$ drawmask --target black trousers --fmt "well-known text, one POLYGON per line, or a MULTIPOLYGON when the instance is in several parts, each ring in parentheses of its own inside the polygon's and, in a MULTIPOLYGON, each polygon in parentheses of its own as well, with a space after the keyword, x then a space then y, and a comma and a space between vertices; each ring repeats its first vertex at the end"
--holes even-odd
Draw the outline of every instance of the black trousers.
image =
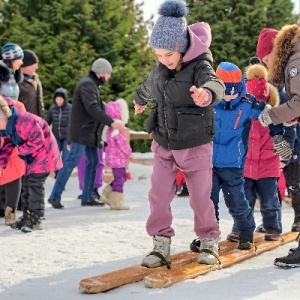
POLYGON ((7 206, 11 207, 12 209, 16 209, 20 198, 22 182, 22 178, 19 178, 15 180, 4 185, 0 186, 0 201, 2 205, 3 203, 4 208, 7 206))
POLYGON ((24 176, 23 181, 22 192, 21 196, 23 213, 26 213, 27 210, 37 213, 40 217, 44 216, 45 205, 44 201, 45 195, 45 190, 44 185, 49 173, 42 173, 38 174, 31 174, 24 176))
POLYGON ((286 182, 286 184, 291 195, 292 200, 292 204, 295 214, 296 215, 300 215, 300 162, 294 162, 296 163, 291 163, 284 167, 283 170, 286 182))

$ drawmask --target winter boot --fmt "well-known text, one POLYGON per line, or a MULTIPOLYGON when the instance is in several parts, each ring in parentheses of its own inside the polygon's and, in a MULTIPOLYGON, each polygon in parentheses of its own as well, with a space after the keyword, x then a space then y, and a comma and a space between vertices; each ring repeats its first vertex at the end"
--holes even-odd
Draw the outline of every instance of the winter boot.
POLYGON ((253 235, 248 236, 240 235, 239 243, 238 248, 240 250, 248 250, 252 248, 253 246, 254 248, 253 235))
POLYGON ((260 233, 265 233, 266 231, 266 230, 263 225, 262 223, 261 225, 260 225, 256 228, 255 232, 260 233))
POLYGON ((199 253, 200 249, 200 245, 201 243, 199 238, 195 238, 197 239, 194 239, 190 245, 190 249, 192 252, 196 252, 199 253))
POLYGON ((283 268, 293 268, 300 267, 300 243, 299 241, 300 237, 300 233, 295 241, 298 241, 298 248, 293 248, 289 250, 289 254, 288 255, 284 257, 276 258, 274 261, 274 265, 283 268))
POLYGON ((107 186, 103 189, 101 197, 100 196, 100 201, 101 201, 106 204, 109 205, 109 197, 112 192, 112 188, 110 184, 107 184, 109 185, 105 185, 107 186))
POLYGON ((129 208, 129 207, 124 205, 124 195, 123 193, 115 192, 111 192, 111 193, 108 200, 108 205, 110 206, 111 210, 128 210, 129 208))
POLYGON ((53 208, 58 209, 63 209, 64 207, 59 200, 49 198, 48 201, 52 206, 53 208))
POLYGON ((10 225, 15 223, 16 221, 16 216, 15 209, 10 208, 12 207, 7 206, 5 209, 5 225, 10 226, 10 225))
POLYGON ((276 241, 280 239, 280 233, 277 232, 273 230, 266 230, 264 239, 266 240, 264 241, 276 241))
POLYGON ((16 222, 10 225, 10 226, 12 229, 16 229, 21 230, 21 229, 25 224, 25 222, 27 218, 27 214, 24 214, 23 212, 23 216, 18 218, 16 222))
POLYGON ((163 265, 167 265, 169 269, 170 267, 171 259, 170 250, 171 238, 162 236, 154 236, 153 239, 153 243, 154 247, 152 252, 151 252, 142 260, 142 264, 140 265, 150 268, 154 268, 159 267, 163 265))
POLYGON ((300 232, 300 215, 295 215, 294 222, 292 225, 291 230, 293 232, 300 232))
POLYGON ((41 230, 42 228, 41 219, 42 219, 36 212, 32 211, 27 211, 27 218, 26 218, 24 226, 22 226, 21 231, 25 233, 32 232, 30 231, 37 230, 41 230))
POLYGON ((189 192, 186 184, 184 183, 182 183, 182 184, 178 186, 176 193, 177 196, 180 197, 187 197, 189 196, 189 192))
POLYGON ((240 236, 239 232, 233 232, 235 231, 231 232, 227 237, 227 240, 231 242, 239 242, 240 236))
POLYGON ((213 239, 201 237, 199 237, 200 243, 200 248, 198 257, 197 261, 201 264, 205 264, 212 265, 218 262, 219 261, 218 251, 218 247, 219 237, 213 239))

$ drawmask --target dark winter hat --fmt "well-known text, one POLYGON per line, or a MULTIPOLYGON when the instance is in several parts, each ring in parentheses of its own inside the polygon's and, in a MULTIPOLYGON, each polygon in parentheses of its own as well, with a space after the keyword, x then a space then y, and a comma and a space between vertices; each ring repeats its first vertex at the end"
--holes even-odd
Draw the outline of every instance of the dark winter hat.
POLYGON ((24 50, 24 54, 23 63, 22 67, 25 67, 30 66, 39 62, 39 60, 37 56, 33 51, 29 50, 24 50))
POLYGON ((156 48, 168 50, 173 51, 175 50, 181 53, 185 53, 188 47, 188 35, 186 18, 185 17, 188 13, 188 9, 184 1, 178 0, 166 0, 160 7, 158 13, 161 15, 158 19, 155 25, 151 34, 150 40, 150 44, 151 48, 156 48))
POLYGON ((222 80, 225 85, 226 90, 225 91, 225 95, 232 95, 237 94, 242 90, 243 84, 242 71, 235 65, 231 63, 227 62, 221 62, 217 68, 216 73, 217 76, 222 80))
POLYGON ((109 61, 103 58, 98 58, 100 59, 95 60, 93 64, 91 69, 94 73, 98 74, 111 73, 112 71, 112 67, 109 61))
POLYGON ((23 59, 24 55, 22 48, 16 44, 10 43, 8 43, 3 46, 1 50, 1 54, 4 62, 8 62, 13 61, 19 59, 23 59))
POLYGON ((262 60, 266 55, 270 54, 273 48, 273 46, 275 38, 279 31, 274 29, 268 28, 264 28, 260 33, 258 39, 258 41, 256 49, 256 53, 260 60, 261 59, 262 60))

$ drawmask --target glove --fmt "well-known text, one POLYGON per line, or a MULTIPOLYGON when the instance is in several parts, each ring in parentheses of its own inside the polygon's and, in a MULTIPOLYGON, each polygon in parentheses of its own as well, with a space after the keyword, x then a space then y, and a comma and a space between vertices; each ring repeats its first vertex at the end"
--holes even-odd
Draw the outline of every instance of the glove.
POLYGON ((288 142, 284 140, 283 135, 275 135, 273 137, 275 152, 279 154, 281 160, 289 160, 292 156, 293 151, 292 150, 288 142))
POLYGON ((269 115, 269 111, 272 107, 268 104, 267 103, 264 109, 261 113, 258 118, 259 121, 262 126, 266 127, 271 124, 272 124, 272 121, 269 115))
POLYGON ((298 119, 300 117, 295 118, 289 121, 283 123, 284 126, 289 127, 294 125, 298 123, 298 119))

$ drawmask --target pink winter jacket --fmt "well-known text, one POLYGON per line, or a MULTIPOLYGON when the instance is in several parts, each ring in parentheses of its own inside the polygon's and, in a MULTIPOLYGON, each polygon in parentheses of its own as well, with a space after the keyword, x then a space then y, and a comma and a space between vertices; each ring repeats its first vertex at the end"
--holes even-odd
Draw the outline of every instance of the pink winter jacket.
MULTIPOLYGON (((32 157, 32 162, 26 164, 26 174, 49 173, 58 170, 62 167, 62 163, 56 140, 47 122, 38 116, 25 112, 18 112, 17 119, 15 125, 15 131, 24 142, 18 146, 19 156, 32 157)), ((9 136, 5 136, 5 141, 0 153, 0 167, 5 169, 12 152, 14 150, 15 146, 9 136)))
POLYGON ((279 165, 280 161, 279 155, 274 153, 274 145, 272 137, 270 137, 268 127, 264 127, 260 124, 258 120, 252 120, 248 143, 248 149, 246 157, 245 167, 244 172, 244 176, 251 179, 256 180, 263 178, 272 177, 279 177, 280 173, 279 165))
MULTIPOLYGON (((105 153, 106 165, 112 168, 122 168, 128 166, 129 162, 129 157, 132 153, 132 150, 130 146, 127 142, 125 132, 124 130, 115 130, 111 127, 109 127, 107 132, 106 139, 107 146, 105 148, 105 153)), ((121 120, 121 106, 117 101, 115 102, 110 101, 105 107, 105 111, 109 116, 115 120, 121 120)))

